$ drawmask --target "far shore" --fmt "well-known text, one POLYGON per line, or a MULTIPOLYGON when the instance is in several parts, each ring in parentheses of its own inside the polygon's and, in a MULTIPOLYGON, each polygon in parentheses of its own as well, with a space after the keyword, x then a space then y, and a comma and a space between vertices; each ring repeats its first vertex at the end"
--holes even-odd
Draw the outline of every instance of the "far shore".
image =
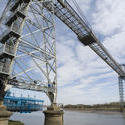
POLYGON ((102 113, 119 113, 123 111, 125 112, 125 105, 124 103, 124 107, 121 107, 119 102, 109 102, 111 103, 99 104, 88 105, 80 104, 74 104, 76 105, 70 104, 63 106, 64 110, 68 110, 77 111, 75 110, 85 112, 91 112, 92 114, 92 112, 96 113, 96 112, 100 113, 104 112, 102 113))
POLYGON ((64 108, 64 111, 77 111, 87 113, 96 113, 109 114, 122 114, 120 113, 125 114, 125 112, 123 113, 124 112, 120 112, 120 110, 85 110, 81 109, 83 110, 79 109, 70 109, 64 108))

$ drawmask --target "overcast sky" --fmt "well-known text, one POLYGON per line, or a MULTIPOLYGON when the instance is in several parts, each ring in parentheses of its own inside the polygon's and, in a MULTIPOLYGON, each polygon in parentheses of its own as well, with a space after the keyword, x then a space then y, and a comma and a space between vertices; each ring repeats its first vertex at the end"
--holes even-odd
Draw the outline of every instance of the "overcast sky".
MULTIPOLYGON (((74 33, 69 29, 61 22, 56 18, 56 26, 57 46, 57 53, 58 75, 58 102, 66 104, 90 104, 105 103, 115 101, 119 101, 118 82, 117 74, 106 64, 88 47, 83 46, 77 39, 74 33)), ((125 0, 118 1, 120 0, 76 0, 80 6, 89 23, 90 23, 93 30, 96 34, 98 38, 105 46, 109 52, 115 59, 117 62, 122 64, 125 63, 125 6, 125 0)), ((4 5, 4 0, 2 2, 4 5)), ((67 0, 70 2, 72 0, 67 0)))

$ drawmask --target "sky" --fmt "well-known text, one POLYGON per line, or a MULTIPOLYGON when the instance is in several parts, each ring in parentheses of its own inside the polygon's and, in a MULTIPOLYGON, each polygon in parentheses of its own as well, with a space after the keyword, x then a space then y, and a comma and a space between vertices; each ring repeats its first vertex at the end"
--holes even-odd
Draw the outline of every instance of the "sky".
MULTIPOLYGON (((81 44, 78 40, 75 34, 58 19, 56 19, 56 29, 57 51, 57 62, 58 70, 57 68, 58 80, 58 100, 57 98, 58 103, 69 104, 88 104, 107 103, 115 101, 119 101, 118 80, 118 75, 101 59, 88 47, 81 44)), ((125 50, 124 52, 125 44, 125 16, 125 0, 118 1, 120 0, 76 0, 80 6, 81 9, 91 26, 98 39, 102 42, 108 51, 120 65, 125 63, 125 50)), ((41 93, 37 93, 36 96, 41 97, 47 102, 46 96, 41 93)), ((68 0, 73 7, 71 0, 68 0)), ((2 0, 3 6, 4 4, 4 0, 2 0)))
MULTIPOLYGON (((117 74, 106 64, 88 47, 83 45, 79 42, 74 34, 66 27, 65 28, 61 22, 57 26, 57 62, 61 65, 58 69, 58 83, 59 87, 58 92, 58 98, 59 102, 63 102, 66 104, 89 104, 106 103, 114 101, 119 101, 118 81, 117 74)), ((97 37, 104 45, 117 62, 121 64, 125 63, 125 50, 124 52, 125 45, 124 41, 125 35, 125 1, 113 0, 76 0, 80 6, 84 14, 91 26, 97 37)), ((68 1, 71 2, 71 0, 68 1)))

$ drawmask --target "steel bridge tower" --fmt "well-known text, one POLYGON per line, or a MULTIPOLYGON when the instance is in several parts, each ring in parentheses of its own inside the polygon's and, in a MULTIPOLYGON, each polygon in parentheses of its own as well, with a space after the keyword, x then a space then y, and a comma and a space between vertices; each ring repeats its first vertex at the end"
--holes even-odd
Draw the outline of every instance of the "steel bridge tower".
POLYGON ((29 89, 39 91, 44 91, 48 96, 52 104, 56 102, 57 92, 57 82, 56 59, 56 54, 55 31, 55 25, 54 4, 54 0, 8 0, 8 2, 2 16, 0 20, 0 76, 0 100, 2 101, 5 94, 5 88, 7 84, 10 84, 15 86, 18 88, 29 89), (48 4, 51 6, 51 10, 46 9, 44 5, 48 4))
MULTIPOLYGON (((121 107, 120 108, 123 113, 125 107, 124 100, 124 89, 125 77, 123 76, 124 77, 120 76, 118 77, 119 89, 119 93, 120 101, 120 105, 121 107)), ((120 65, 125 72, 125 64, 121 64, 123 65, 120 65)))

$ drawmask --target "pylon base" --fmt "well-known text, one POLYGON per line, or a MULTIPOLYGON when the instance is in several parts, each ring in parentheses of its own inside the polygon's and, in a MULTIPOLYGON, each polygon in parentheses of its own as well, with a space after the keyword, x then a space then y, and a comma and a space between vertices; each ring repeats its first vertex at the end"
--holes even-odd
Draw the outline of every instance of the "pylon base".
POLYGON ((10 117, 12 114, 11 112, 7 111, 5 106, 1 105, 0 106, 0 125, 8 125, 8 121, 10 117))
POLYGON ((63 110, 62 110, 55 104, 51 105, 53 106, 48 107, 46 111, 44 111, 45 119, 44 125, 63 125, 63 114, 64 114, 63 110))

